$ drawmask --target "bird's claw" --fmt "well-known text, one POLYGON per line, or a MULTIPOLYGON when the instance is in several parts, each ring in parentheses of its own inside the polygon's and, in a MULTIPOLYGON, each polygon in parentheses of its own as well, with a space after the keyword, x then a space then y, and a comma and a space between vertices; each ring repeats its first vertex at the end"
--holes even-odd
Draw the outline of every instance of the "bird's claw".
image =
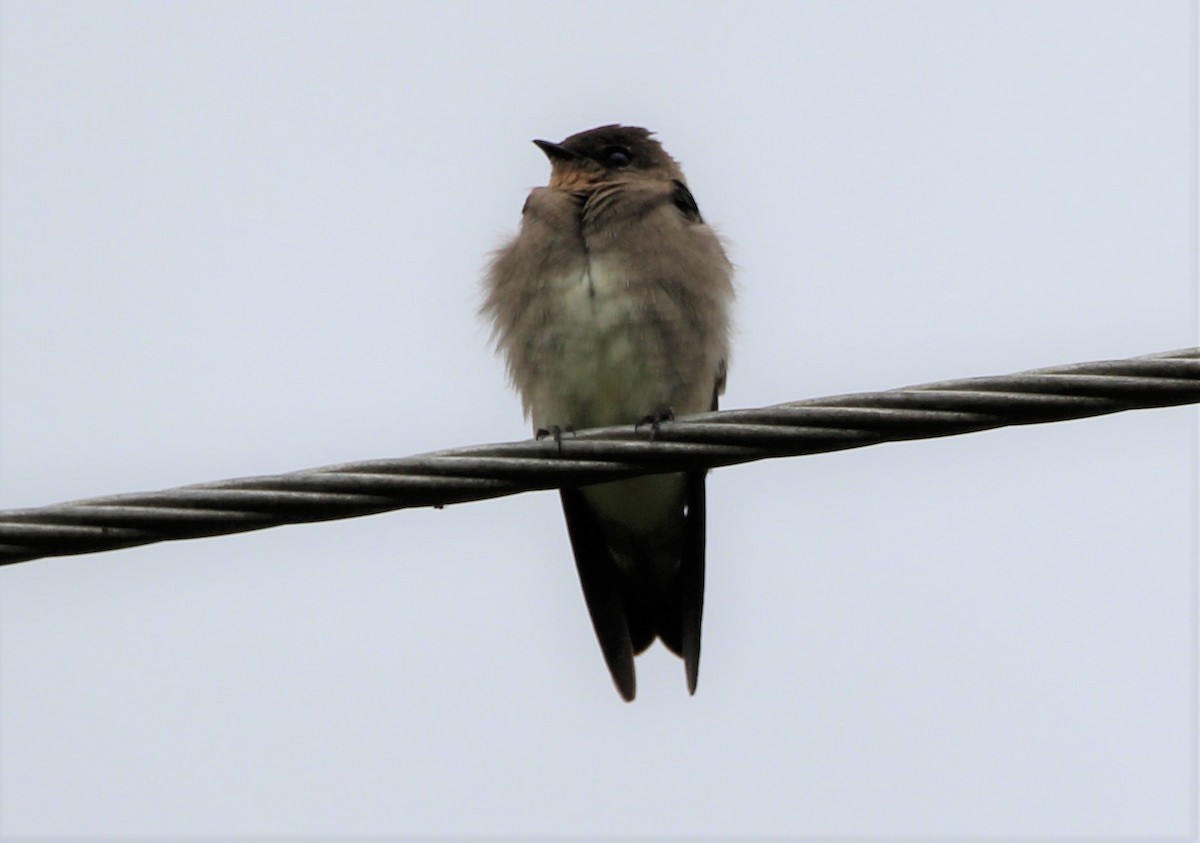
POLYGON ((667 408, 660 413, 644 416, 635 423, 635 433, 638 432, 643 425, 649 425, 651 429, 650 436, 651 441, 656 439, 661 429, 662 422, 670 421, 674 420, 674 413, 671 408, 667 408))
POLYGON ((557 449, 561 454, 562 448, 562 437, 564 432, 573 436, 575 432, 573 427, 562 427, 558 425, 554 425, 549 428, 538 428, 535 433, 535 437, 538 441, 550 437, 554 439, 557 449))

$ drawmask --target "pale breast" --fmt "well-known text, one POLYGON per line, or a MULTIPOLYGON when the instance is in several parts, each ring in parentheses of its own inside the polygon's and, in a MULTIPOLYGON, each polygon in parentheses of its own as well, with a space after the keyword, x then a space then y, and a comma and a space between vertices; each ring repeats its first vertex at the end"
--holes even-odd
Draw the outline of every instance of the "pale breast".
POLYGON ((578 195, 545 187, 532 191, 526 204, 520 234, 493 259, 483 311, 493 319, 497 346, 505 353, 511 378, 521 393, 524 406, 536 428, 582 428, 633 423, 668 410, 680 415, 708 410, 728 353, 728 305, 732 295, 729 264, 713 231, 682 214, 673 201, 673 186, 648 182, 600 188, 580 207, 578 195))
POLYGON ((548 307, 556 316, 547 322, 543 338, 543 377, 528 397, 535 427, 581 428, 631 423, 667 408, 672 397, 673 380, 669 366, 664 365, 664 342, 670 342, 651 314, 646 291, 604 261, 591 260, 582 271, 553 280, 544 292, 548 307))

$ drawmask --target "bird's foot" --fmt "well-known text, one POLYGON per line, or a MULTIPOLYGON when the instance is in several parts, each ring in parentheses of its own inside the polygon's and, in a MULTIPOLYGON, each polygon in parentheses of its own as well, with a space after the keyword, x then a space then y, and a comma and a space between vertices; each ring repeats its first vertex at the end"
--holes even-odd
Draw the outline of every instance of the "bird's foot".
POLYGON ((650 435, 651 442, 656 439, 661 429, 662 422, 670 421, 674 420, 674 413, 672 409, 668 407, 660 413, 648 415, 638 420, 635 426, 635 432, 638 432, 643 425, 649 425, 651 430, 650 435))
POLYGON ((558 425, 554 425, 549 428, 538 428, 535 433, 535 439, 540 440, 551 437, 554 439, 558 451, 562 452, 562 437, 564 432, 573 436, 575 432, 573 427, 562 427, 558 425))

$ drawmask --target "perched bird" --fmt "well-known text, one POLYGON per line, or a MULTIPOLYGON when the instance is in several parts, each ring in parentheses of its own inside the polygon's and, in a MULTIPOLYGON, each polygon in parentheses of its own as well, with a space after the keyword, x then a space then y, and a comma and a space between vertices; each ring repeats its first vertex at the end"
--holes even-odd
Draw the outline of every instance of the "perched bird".
MULTIPOLYGON (((705 224, 680 167, 646 128, 606 125, 570 136, 560 143, 534 140, 551 162, 549 186, 533 189, 525 203, 519 233, 492 257, 481 312, 492 321, 493 337, 536 431, 543 435, 599 426, 657 424, 673 416, 714 410, 724 388, 733 294, 732 267, 715 232, 705 224)), ((694 693, 698 675, 705 561, 705 471, 643 477, 561 490, 561 499, 584 596, 605 661, 621 697, 630 702, 636 694, 634 658, 658 639, 684 660, 689 692, 694 693)))

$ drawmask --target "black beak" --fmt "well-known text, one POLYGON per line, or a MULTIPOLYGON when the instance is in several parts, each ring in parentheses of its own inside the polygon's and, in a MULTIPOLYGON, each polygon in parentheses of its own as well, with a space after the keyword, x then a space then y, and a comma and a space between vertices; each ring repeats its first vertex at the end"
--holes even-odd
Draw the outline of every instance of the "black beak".
POLYGON ((543 140, 534 140, 533 143, 539 147, 552 162, 559 161, 571 161, 575 160, 580 156, 558 144, 543 140))

